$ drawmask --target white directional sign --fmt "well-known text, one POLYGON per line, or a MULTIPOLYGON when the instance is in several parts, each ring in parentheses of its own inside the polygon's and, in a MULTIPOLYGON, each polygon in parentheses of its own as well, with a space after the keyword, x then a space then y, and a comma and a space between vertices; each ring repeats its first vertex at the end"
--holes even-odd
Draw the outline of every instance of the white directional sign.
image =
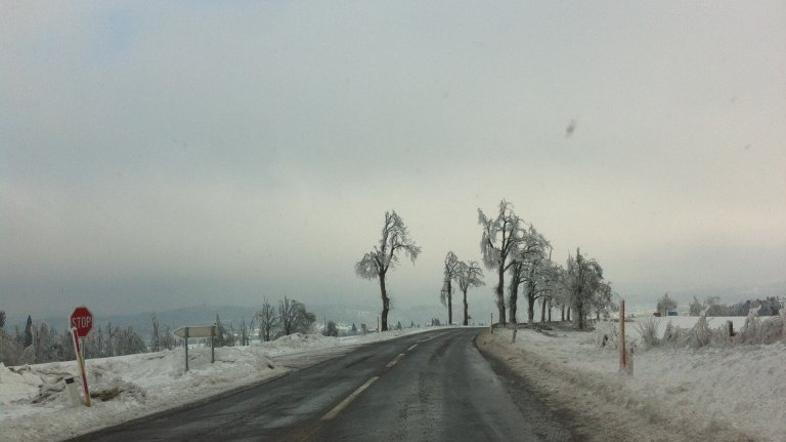
POLYGON ((217 326, 214 324, 212 325, 184 326, 179 328, 174 331, 175 335, 185 340, 184 351, 185 349, 185 371, 188 371, 189 367, 189 360, 188 351, 189 347, 188 340, 190 338, 210 338, 211 358, 211 363, 214 363, 215 359, 215 354, 213 338, 217 333, 217 326))
POLYGON ((178 328, 174 332, 175 335, 182 338, 198 338, 216 336, 216 325, 199 325, 197 326, 186 326, 178 328))

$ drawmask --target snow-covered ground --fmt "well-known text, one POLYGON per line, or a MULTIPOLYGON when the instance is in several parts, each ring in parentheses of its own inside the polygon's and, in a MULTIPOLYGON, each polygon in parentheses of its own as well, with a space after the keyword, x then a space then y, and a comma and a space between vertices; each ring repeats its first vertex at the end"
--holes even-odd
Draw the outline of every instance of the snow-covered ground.
MULTIPOLYGON (((597 440, 625 440, 631 437, 637 440, 757 440, 786 441, 786 341, 782 340, 768 345, 712 345, 700 348, 670 346, 666 345, 648 349, 639 344, 634 355, 634 372, 632 376, 619 375, 619 351, 610 346, 601 348, 602 332, 581 332, 559 329, 544 333, 523 329, 518 331, 516 342, 511 344, 513 330, 501 330, 485 337, 479 344, 502 356, 513 369, 523 375, 545 394, 575 410, 576 414, 590 415, 596 422, 612 423, 625 437, 618 439, 606 435, 597 440)), ((698 319, 689 317, 659 318, 661 334, 670 320, 676 327, 691 328, 698 319)), ((739 331, 746 318, 709 318, 711 327, 717 328, 732 320, 739 331)), ((626 335, 634 340, 638 338, 636 323, 627 322, 626 335)))
POLYGON ((216 363, 210 364, 210 348, 191 348, 189 352, 190 370, 184 373, 184 353, 182 348, 169 351, 87 360, 91 396, 97 393, 116 396, 106 401, 94 399, 92 408, 71 406, 62 379, 68 375, 78 379, 78 368, 74 361, 11 367, 0 366, 0 441, 59 440, 202 399, 229 390, 282 375, 294 367, 303 367, 346 352, 358 345, 436 329, 434 328, 415 328, 406 330, 336 338, 319 335, 296 334, 283 337, 271 342, 243 347, 216 348, 216 363))

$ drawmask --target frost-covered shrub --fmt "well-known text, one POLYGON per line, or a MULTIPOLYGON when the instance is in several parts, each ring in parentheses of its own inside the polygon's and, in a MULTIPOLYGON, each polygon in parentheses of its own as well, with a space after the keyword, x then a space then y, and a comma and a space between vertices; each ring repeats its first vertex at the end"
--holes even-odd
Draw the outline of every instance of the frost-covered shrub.
POLYGON ((747 316, 745 323, 736 338, 736 342, 740 343, 753 344, 759 343, 761 330, 761 322, 754 310, 751 310, 747 316))
POLYGON ((660 324, 658 320, 652 317, 650 317, 642 321, 637 323, 636 326, 642 342, 645 348, 651 348, 660 345, 661 341, 659 337, 659 332, 660 324))
POLYGON ((674 344, 676 341, 681 331, 679 327, 674 327, 672 323, 673 322, 669 321, 664 329, 664 333, 662 339, 662 343, 674 344))
POLYGON ((619 333, 619 325, 612 322, 604 321, 596 324, 594 335, 594 342, 598 347, 603 348, 618 349, 619 333))
POLYGON ((736 337, 736 343, 753 344, 770 344, 778 341, 784 338, 784 315, 772 317, 764 320, 760 319, 754 311, 751 311, 746 320, 745 324, 736 337))
POLYGON ((711 329, 706 316, 701 316, 694 326, 688 331, 686 339, 683 342, 694 348, 700 348, 711 344, 718 345, 725 345, 728 341, 728 333, 723 326, 714 330, 711 329))

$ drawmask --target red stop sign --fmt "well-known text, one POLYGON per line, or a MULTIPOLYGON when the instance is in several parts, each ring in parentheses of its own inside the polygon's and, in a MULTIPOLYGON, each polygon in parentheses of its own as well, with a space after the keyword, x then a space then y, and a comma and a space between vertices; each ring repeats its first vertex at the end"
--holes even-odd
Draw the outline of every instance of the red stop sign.
POLYGON ((70 318, 71 327, 76 328, 78 337, 84 337, 91 331, 93 324, 93 316, 87 307, 82 306, 75 309, 70 318))

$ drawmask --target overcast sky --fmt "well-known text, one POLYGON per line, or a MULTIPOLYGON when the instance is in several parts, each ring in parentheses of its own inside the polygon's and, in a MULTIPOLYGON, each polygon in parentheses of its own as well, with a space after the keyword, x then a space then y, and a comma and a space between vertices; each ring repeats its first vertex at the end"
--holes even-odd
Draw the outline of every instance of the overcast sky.
MULTIPOLYGON (((314 303, 379 303, 378 286, 354 276, 353 263, 377 241, 385 210, 397 209, 424 251, 414 267, 407 262, 388 277, 395 304, 438 304, 442 260, 449 249, 464 259, 480 259, 477 207, 490 212, 503 197, 550 239, 559 262, 577 247, 600 261, 616 290, 635 301, 647 301, 664 292, 773 285, 786 280, 786 2, 769 2, 368 2, 36 2, 0 0, 0 308, 13 313, 60 314, 81 303, 110 314, 198 304, 249 304, 286 295, 314 303)), ((474 291, 473 302, 492 303, 492 279, 487 287, 474 291)))

